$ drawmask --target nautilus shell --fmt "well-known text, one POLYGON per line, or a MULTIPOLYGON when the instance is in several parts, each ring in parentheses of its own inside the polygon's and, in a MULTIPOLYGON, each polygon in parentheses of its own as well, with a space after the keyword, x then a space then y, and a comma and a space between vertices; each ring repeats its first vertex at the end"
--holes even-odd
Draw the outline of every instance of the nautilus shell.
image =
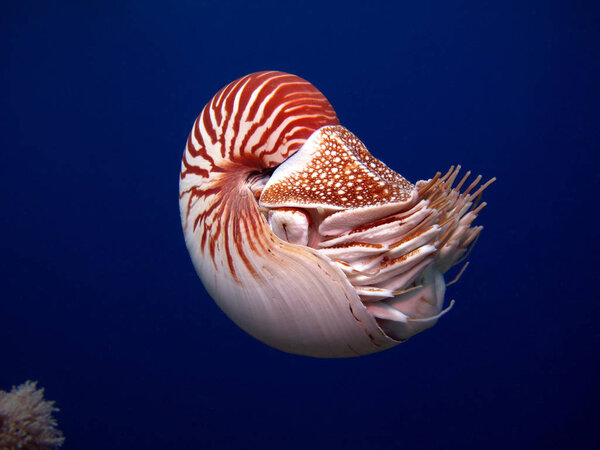
POLYGON ((482 229, 471 225, 485 204, 480 202, 481 193, 494 179, 480 186, 481 176, 467 184, 469 173, 459 179, 459 167, 414 185, 370 154, 361 140, 341 125, 330 103, 314 86, 299 77, 281 72, 258 72, 239 79, 220 90, 203 109, 188 138, 180 173, 180 208, 186 243, 198 275, 217 304, 242 329, 265 343, 283 351, 317 357, 351 357, 385 350, 434 325, 444 310, 445 272, 463 260, 482 229))

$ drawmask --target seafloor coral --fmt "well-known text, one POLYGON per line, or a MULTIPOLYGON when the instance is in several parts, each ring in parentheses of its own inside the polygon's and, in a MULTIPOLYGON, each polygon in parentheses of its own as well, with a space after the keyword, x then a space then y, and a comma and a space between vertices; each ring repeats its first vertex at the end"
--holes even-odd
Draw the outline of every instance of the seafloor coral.
POLYGON ((63 444, 64 438, 61 431, 56 428, 57 422, 52 413, 59 410, 54 405, 54 401, 47 401, 43 399, 44 388, 36 389, 37 382, 26 381, 25 383, 13 388, 10 392, 0 391, 0 449, 5 450, 21 449, 34 450, 49 450, 58 448, 63 444))

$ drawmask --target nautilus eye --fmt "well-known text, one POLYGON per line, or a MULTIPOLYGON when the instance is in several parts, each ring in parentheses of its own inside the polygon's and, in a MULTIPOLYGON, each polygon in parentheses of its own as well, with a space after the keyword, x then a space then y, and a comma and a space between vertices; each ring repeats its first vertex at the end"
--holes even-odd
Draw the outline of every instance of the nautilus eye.
POLYGON ((414 185, 373 156, 353 133, 341 126, 330 103, 313 85, 295 76, 279 72, 259 72, 236 80, 217 93, 196 120, 186 145, 180 177, 180 207, 186 243, 195 267, 208 292, 227 315, 252 336, 283 351, 318 357, 351 357, 389 349, 433 325, 453 304, 444 307, 446 284, 443 274, 464 260, 483 227, 471 225, 485 204, 480 201, 482 192, 494 179, 480 185, 481 175, 468 183, 469 171, 459 179, 460 166, 414 185))

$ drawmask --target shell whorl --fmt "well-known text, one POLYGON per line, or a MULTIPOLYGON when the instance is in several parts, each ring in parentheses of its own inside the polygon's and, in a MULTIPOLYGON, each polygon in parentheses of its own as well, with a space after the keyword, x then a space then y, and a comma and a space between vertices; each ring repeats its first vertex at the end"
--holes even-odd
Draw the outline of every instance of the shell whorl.
POLYGON ((203 253, 207 250, 214 261, 221 236, 221 245, 227 256, 229 270, 236 274, 234 258, 239 257, 251 271, 255 270, 240 242, 241 234, 247 236, 260 247, 263 242, 261 235, 263 225, 253 202, 249 201, 248 191, 239 192, 249 175, 278 165, 296 152, 314 131, 326 125, 334 125, 339 123, 332 106, 320 91, 308 82, 294 75, 272 71, 265 71, 244 76, 221 89, 205 107, 195 122, 189 136, 183 158, 180 176, 180 201, 185 202, 182 215, 184 230, 191 226, 194 231, 200 229, 201 239, 198 250, 203 253), (236 245, 231 248, 232 240, 236 245))
POLYGON ((181 173, 182 181, 190 174, 208 177, 213 169, 217 170, 227 163, 241 164, 253 170, 272 167, 282 162, 294 153, 316 129, 326 125, 335 125, 339 122, 331 104, 312 84, 294 75, 278 72, 258 72, 238 79, 220 90, 205 107, 196 121, 188 140, 181 173))

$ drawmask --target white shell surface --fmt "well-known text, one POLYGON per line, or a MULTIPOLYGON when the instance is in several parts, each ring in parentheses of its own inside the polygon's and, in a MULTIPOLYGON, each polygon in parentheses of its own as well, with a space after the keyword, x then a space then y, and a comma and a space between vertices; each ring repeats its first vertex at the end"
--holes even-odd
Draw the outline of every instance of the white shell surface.
MULTIPOLYGON (((376 352, 392 347, 399 342, 384 334, 371 314, 361 302, 355 290, 341 271, 313 249, 292 245, 281 241, 265 225, 263 229, 271 246, 266 254, 253 257, 253 263, 259 272, 259 276, 250 273, 240 261, 234 261, 238 280, 234 279, 225 261, 218 261, 216 266, 198 253, 191 255, 199 275, 208 291, 222 310, 239 326, 254 337, 274 347, 287 352, 317 357, 349 357, 376 352)), ((193 244, 199 238, 190 233, 186 233, 186 240, 193 244)))

